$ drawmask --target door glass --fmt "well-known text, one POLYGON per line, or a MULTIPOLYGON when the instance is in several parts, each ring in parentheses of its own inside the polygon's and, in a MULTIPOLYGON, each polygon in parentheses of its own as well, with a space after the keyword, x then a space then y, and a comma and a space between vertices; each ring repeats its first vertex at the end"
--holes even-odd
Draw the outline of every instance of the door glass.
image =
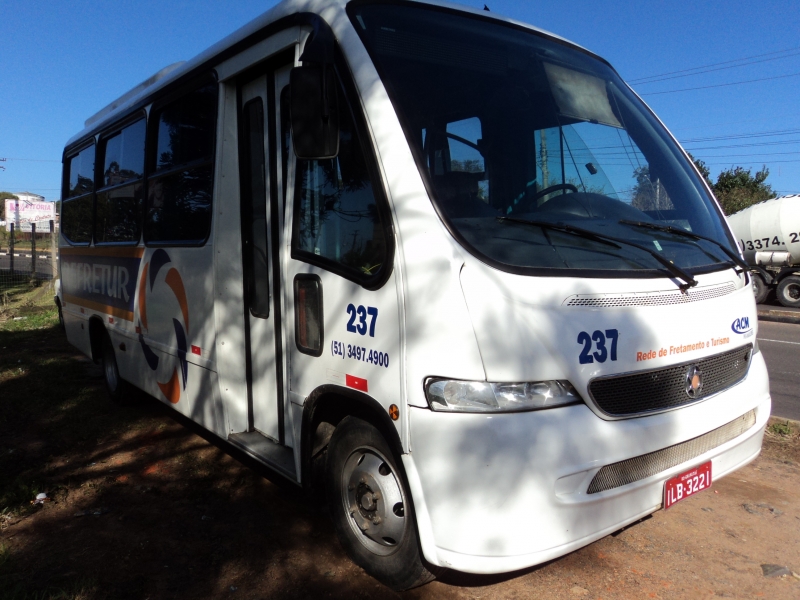
POLYGON ((255 98, 246 104, 243 110, 244 155, 242 162, 244 172, 242 179, 242 205, 245 212, 244 232, 246 245, 245 254, 249 261, 246 278, 249 309, 253 316, 265 318, 269 317, 269 279, 267 229, 265 162, 264 145, 265 134, 264 129, 263 103, 261 98, 255 98))
POLYGON ((322 160, 298 160, 296 168, 294 230, 292 244, 293 256, 314 263, 318 262, 339 272, 352 274, 355 279, 370 279, 375 277, 385 260, 387 249, 384 229, 378 208, 368 167, 347 102, 339 87, 340 135, 340 149, 337 158, 322 160))

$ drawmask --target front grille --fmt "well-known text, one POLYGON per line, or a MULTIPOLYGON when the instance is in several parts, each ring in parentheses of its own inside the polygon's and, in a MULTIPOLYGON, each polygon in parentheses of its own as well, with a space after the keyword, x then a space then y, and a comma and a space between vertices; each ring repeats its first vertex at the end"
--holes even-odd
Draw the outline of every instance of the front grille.
POLYGON ((729 283, 723 285, 692 288, 685 292, 676 290, 664 292, 618 294, 578 295, 567 298, 563 304, 572 307, 593 307, 606 308, 636 306, 659 306, 683 304, 716 298, 735 292, 735 284, 729 283))
POLYGON ((594 477, 587 490, 588 495, 623 486, 652 476, 695 458, 737 437, 754 426, 756 422, 756 408, 744 415, 708 433, 684 442, 647 454, 604 466, 594 477))
POLYGON ((681 407, 701 400, 726 389, 741 381, 746 375, 752 353, 752 345, 747 345, 721 354, 660 369, 625 375, 604 377, 593 380, 589 386, 589 393, 599 409, 610 416, 627 416, 681 407), (688 368, 694 365, 702 372, 703 387, 693 398, 686 393, 686 380, 688 368))

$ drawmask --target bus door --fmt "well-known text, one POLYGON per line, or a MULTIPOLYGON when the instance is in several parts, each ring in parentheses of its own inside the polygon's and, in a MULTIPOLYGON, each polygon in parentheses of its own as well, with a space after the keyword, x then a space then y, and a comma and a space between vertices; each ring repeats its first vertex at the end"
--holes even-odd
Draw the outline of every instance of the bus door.
POLYGON ((279 162, 276 128, 278 90, 285 86, 291 65, 271 71, 243 83, 239 88, 239 138, 240 192, 242 227, 246 361, 248 385, 248 431, 258 432, 281 444, 293 447, 292 430, 289 419, 285 379, 285 357, 282 328, 282 278, 280 253, 282 248, 284 207, 281 177, 276 173, 279 162))

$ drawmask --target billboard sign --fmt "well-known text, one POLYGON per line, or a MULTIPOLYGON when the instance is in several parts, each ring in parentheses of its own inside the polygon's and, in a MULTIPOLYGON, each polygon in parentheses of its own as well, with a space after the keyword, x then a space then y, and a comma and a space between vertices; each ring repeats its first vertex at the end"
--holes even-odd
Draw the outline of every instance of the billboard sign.
POLYGON ((42 201, 31 201, 23 199, 17 200, 5 199, 5 208, 6 222, 15 224, 15 230, 25 232, 31 232, 31 223, 35 223, 37 231, 49 231, 49 220, 56 220, 56 208, 55 203, 42 201))

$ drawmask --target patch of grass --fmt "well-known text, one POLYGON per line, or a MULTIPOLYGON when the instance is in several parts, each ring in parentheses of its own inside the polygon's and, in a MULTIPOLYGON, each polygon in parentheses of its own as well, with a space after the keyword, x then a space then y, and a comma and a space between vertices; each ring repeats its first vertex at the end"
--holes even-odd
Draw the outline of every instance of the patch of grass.
POLYGON ((769 426, 769 430, 774 434, 782 436, 788 436, 792 434, 792 428, 788 421, 784 423, 776 422, 769 426))
POLYGON ((0 332, 7 331, 28 331, 52 326, 58 322, 57 310, 54 303, 52 287, 48 284, 34 287, 27 281, 17 281, 10 285, 3 285, 0 291, 0 332))

